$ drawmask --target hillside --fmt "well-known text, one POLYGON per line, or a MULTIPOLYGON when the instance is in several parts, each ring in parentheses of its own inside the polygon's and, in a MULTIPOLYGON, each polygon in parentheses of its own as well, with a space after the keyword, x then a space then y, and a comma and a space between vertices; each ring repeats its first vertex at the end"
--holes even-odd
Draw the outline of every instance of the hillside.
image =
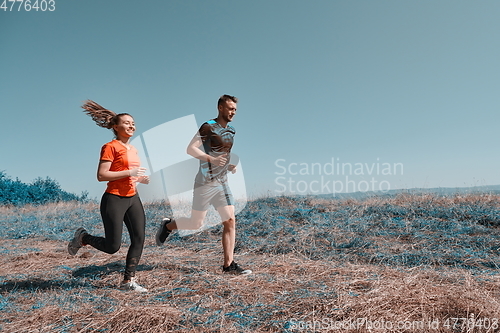
POLYGON ((163 248, 156 247, 153 240, 159 218, 169 215, 168 206, 160 203, 146 204, 148 224, 146 246, 137 276, 140 283, 151 290, 145 296, 116 290, 121 277, 128 239, 125 232, 122 250, 114 255, 106 255, 86 246, 75 258, 67 254, 66 245, 76 227, 82 225, 94 233, 103 233, 96 203, 61 202, 37 206, 0 206, 2 219, 0 294, 0 329, 7 332, 318 332, 326 331, 373 332, 498 332, 500 314, 500 197, 493 194, 460 194, 445 196, 426 194, 400 194, 394 196, 372 197, 361 200, 308 197, 280 197, 259 199, 248 203, 244 211, 237 216, 237 261, 255 272, 247 277, 224 276, 221 272, 221 226, 185 237, 172 236, 163 248))

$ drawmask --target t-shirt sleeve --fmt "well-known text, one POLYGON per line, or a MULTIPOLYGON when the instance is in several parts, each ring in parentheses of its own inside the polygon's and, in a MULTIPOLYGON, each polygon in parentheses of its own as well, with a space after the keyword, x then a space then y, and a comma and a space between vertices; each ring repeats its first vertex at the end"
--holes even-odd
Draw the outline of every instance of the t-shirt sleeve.
POLYGON ((114 159, 114 149, 110 144, 106 144, 101 148, 100 160, 107 161, 113 161, 114 159))
POLYGON ((198 132, 199 138, 204 142, 205 142, 210 138, 211 128, 209 124, 207 123, 203 123, 205 124, 202 124, 198 132))

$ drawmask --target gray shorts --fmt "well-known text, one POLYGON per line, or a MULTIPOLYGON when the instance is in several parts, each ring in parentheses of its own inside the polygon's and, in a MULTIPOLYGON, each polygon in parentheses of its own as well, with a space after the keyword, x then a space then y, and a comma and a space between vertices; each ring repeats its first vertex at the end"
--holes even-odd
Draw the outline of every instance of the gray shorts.
POLYGON ((216 209, 219 207, 225 206, 234 205, 234 199, 230 189, 227 182, 222 182, 215 180, 211 182, 206 184, 200 184, 195 182, 193 194, 193 202, 192 209, 199 211, 207 211, 210 204, 216 209))

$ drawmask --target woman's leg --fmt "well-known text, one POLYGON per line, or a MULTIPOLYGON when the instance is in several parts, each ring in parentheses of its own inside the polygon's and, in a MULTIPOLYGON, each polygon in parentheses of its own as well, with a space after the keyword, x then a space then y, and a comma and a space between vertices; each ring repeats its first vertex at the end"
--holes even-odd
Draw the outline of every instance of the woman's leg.
POLYGON ((125 212, 124 221, 129 232, 131 243, 127 254, 124 281, 130 281, 134 276, 143 251, 145 236, 145 215, 142 203, 138 195, 136 195, 129 200, 131 200, 129 209, 125 212))
POLYGON ((105 238, 87 234, 83 236, 82 240, 84 244, 90 245, 99 250, 109 254, 115 253, 120 249, 123 227, 124 216, 129 206, 129 202, 128 198, 121 197, 105 192, 101 200, 100 210, 105 232, 105 238))

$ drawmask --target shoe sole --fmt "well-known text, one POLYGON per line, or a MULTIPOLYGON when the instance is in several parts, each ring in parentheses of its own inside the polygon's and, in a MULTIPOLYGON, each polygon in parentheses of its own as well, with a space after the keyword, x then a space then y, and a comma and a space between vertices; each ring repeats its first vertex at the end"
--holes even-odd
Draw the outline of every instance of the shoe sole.
POLYGON ((224 274, 231 275, 239 276, 242 275, 251 275, 253 272, 250 270, 245 270, 240 273, 234 272, 223 272, 224 274))
POLYGON ((149 292, 149 290, 145 288, 141 290, 139 289, 127 288, 123 288, 122 287, 118 288, 118 289, 125 292, 132 292, 141 293, 145 293, 149 292))
POLYGON ((147 293, 148 291, 149 290, 137 284, 135 284, 135 286, 127 284, 128 285, 120 285, 118 289, 122 291, 131 291, 141 293, 147 293))
POLYGON ((252 270, 247 269, 243 270, 243 271, 239 273, 234 271, 223 271, 223 274, 232 275, 249 275, 253 273, 252 270))

